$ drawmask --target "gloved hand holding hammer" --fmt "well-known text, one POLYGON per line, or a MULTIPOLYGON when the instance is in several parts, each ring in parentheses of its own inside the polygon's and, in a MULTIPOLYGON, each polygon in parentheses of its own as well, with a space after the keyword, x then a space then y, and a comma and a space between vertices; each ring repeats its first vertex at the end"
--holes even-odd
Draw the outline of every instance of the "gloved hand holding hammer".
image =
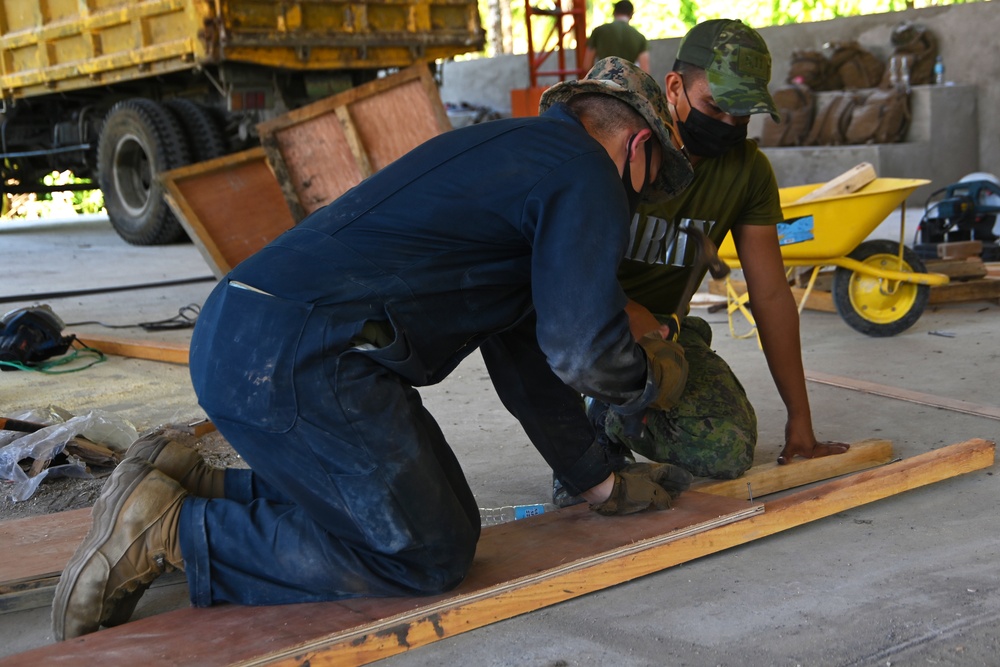
MULTIPOLYGON (((707 268, 715 278, 723 278, 730 272, 729 267, 719 258, 716 245, 700 228, 691 226, 680 228, 695 244, 695 258, 686 286, 678 305, 678 309, 664 323, 660 322, 639 305, 631 301, 626 307, 637 341, 647 354, 653 379, 659 390, 657 399, 648 407, 667 412, 679 403, 687 378, 688 368, 683 349, 677 342, 680 331, 680 320, 688 310, 690 301, 700 284, 703 271, 707 268)), ((627 436, 634 438, 642 437, 645 429, 645 416, 643 412, 623 418, 627 436)))

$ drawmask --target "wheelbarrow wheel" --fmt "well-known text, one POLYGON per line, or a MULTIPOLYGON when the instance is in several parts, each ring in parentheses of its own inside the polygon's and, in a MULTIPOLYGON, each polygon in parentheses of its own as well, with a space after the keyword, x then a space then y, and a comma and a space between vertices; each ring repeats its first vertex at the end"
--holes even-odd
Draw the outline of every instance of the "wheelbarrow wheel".
MULTIPOLYGON (((886 337, 893 336, 909 328, 919 319, 929 300, 930 286, 912 283, 892 281, 838 267, 834 277, 832 291, 837 312, 846 323, 854 329, 864 334, 875 337, 886 337)), ((926 273, 926 267, 918 255, 905 245, 901 265, 899 255, 899 243, 887 240, 872 240, 863 242, 847 256, 874 269, 921 273, 926 273)))

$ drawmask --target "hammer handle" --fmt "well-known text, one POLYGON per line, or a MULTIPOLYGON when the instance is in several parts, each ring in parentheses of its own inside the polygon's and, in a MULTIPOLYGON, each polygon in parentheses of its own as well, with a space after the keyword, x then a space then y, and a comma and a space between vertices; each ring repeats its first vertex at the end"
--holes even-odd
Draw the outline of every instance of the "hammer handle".
POLYGON ((20 420, 0 417, 0 430, 7 430, 28 433, 32 433, 46 427, 46 425, 20 420))

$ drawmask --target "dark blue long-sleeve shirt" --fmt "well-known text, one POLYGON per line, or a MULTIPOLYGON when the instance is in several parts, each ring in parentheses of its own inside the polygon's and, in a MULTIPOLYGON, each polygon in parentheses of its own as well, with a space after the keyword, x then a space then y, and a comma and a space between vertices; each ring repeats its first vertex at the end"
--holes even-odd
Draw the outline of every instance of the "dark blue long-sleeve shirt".
POLYGON ((452 131, 428 141, 301 222, 234 270, 230 278, 283 298, 331 307, 351 321, 389 321, 397 342, 383 356, 386 364, 416 386, 439 382, 486 337, 514 326, 533 309, 537 312, 537 340, 554 373, 576 390, 634 410, 649 402, 646 359, 630 335, 616 272, 628 240, 627 204, 619 173, 606 151, 562 104, 538 118, 502 120, 452 131))

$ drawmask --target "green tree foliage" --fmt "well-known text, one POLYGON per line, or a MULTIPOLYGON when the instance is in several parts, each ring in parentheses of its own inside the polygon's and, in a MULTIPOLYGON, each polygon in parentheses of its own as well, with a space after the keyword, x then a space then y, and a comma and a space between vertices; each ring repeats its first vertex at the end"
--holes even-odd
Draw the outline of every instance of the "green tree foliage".
MULTIPOLYGON (((911 8, 919 8, 988 0, 763 0, 755 4, 741 3, 737 6, 730 0, 632 0, 637 10, 631 23, 650 39, 661 39, 681 36, 698 22, 716 18, 739 18, 754 27, 823 21, 848 16, 876 14, 900 11, 911 8)), ((523 0, 511 0, 511 29, 514 53, 527 53, 527 27, 523 0)), ((610 20, 615 0, 575 0, 587 4, 587 31, 610 20)), ((533 7, 545 9, 560 6, 565 13, 573 8, 573 0, 527 0, 533 7)), ((537 51, 553 23, 537 19, 533 35, 537 51)), ((487 0, 480 0, 481 15, 487 17, 487 0)))

